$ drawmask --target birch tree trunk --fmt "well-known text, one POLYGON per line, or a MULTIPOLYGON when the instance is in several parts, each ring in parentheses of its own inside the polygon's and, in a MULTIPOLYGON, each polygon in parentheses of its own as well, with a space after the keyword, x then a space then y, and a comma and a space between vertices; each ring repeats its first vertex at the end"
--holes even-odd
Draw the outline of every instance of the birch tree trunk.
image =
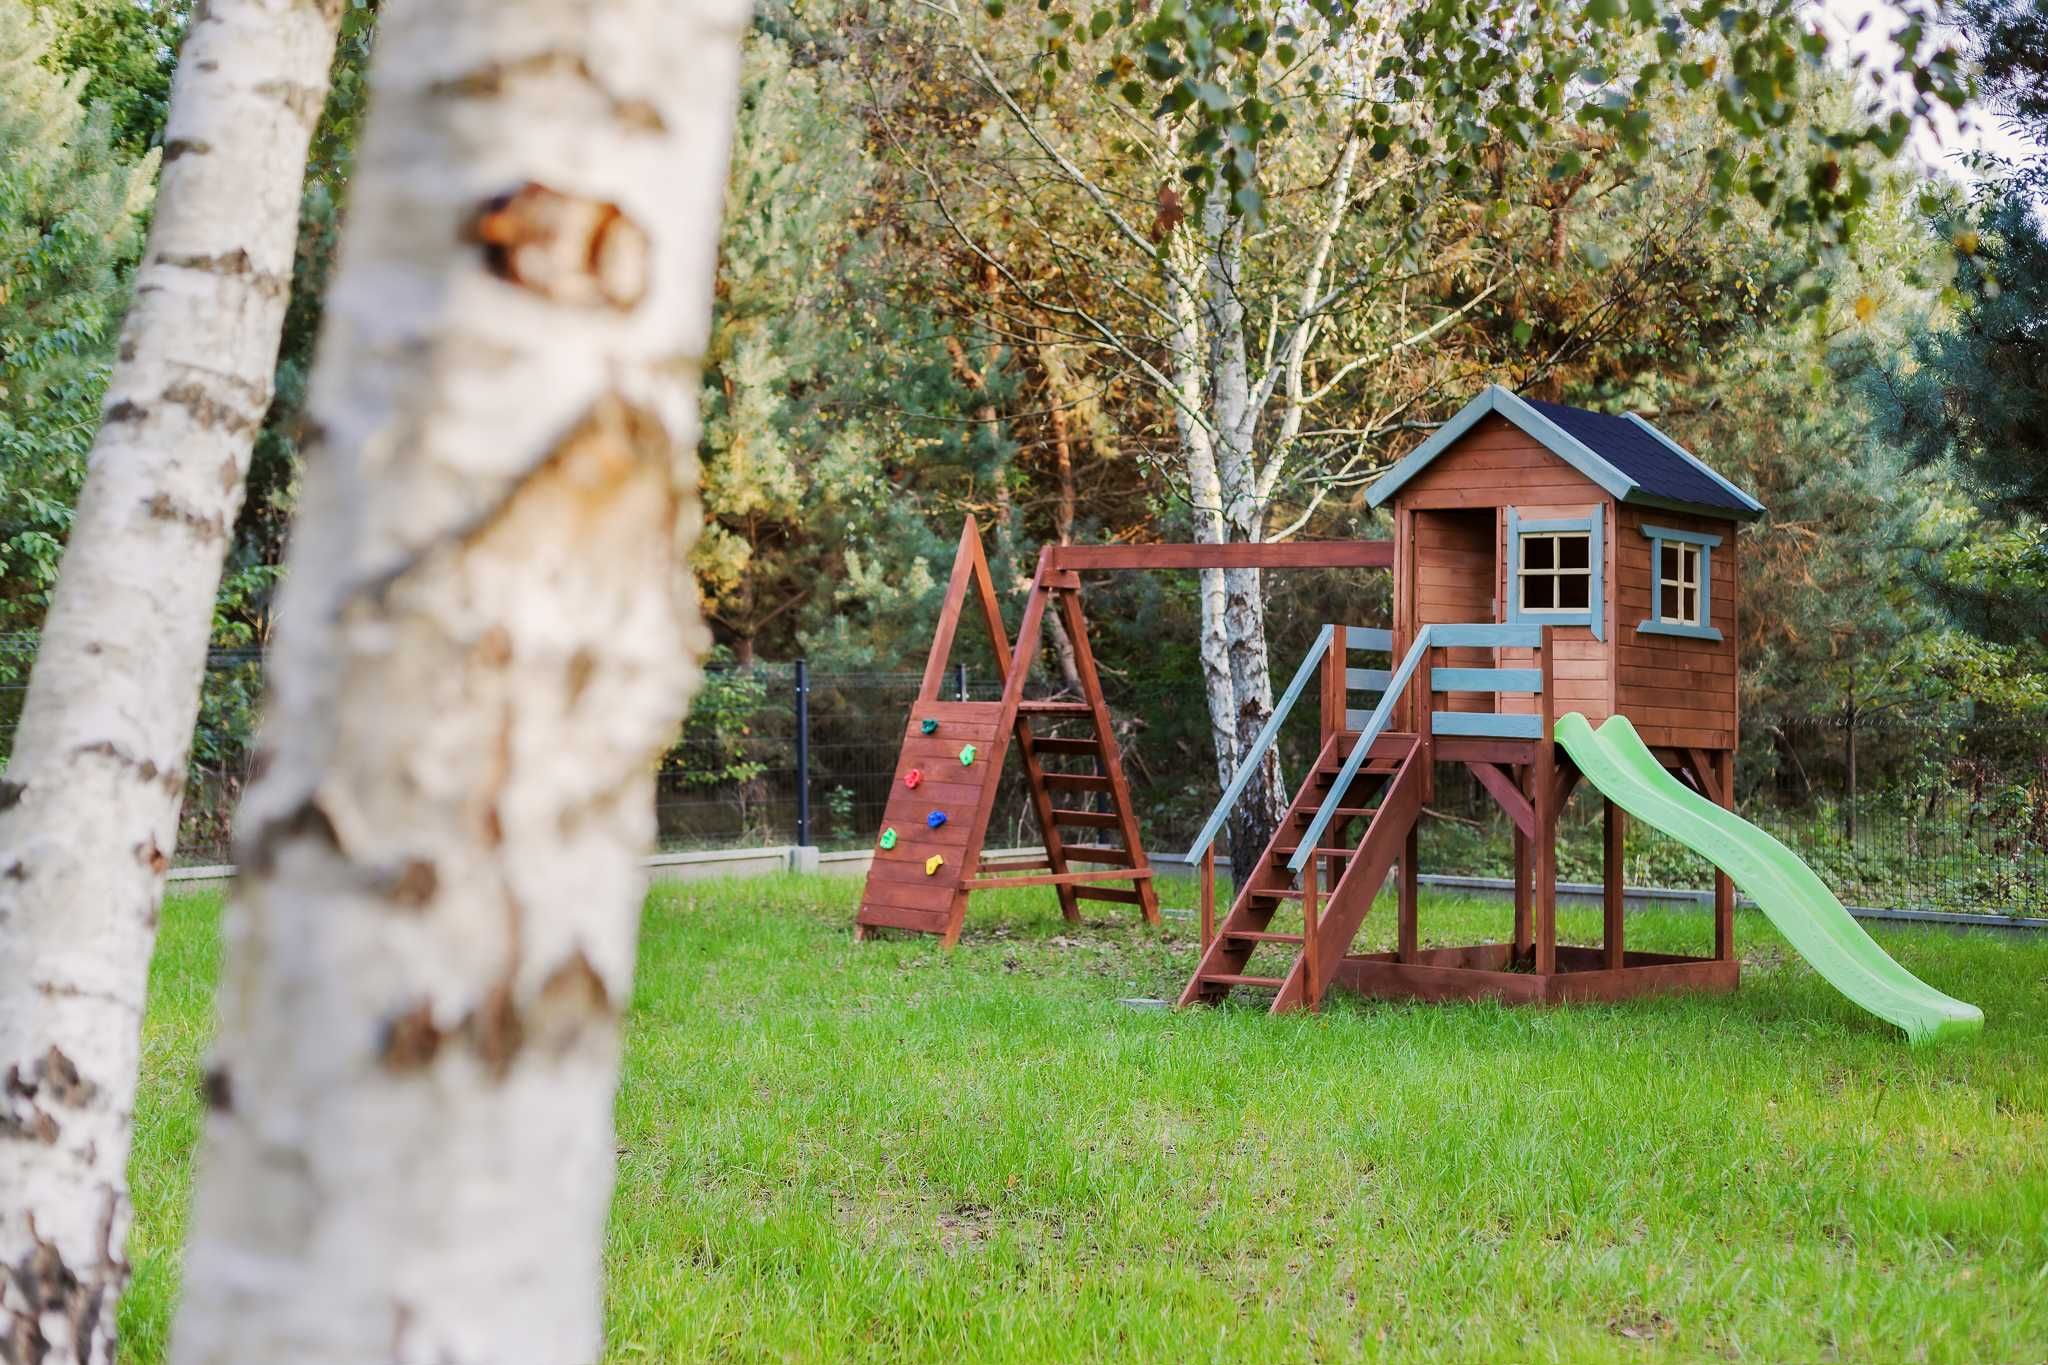
MULTIPOLYGON (((1209 337, 1212 350, 1211 411, 1224 540, 1253 543, 1263 538, 1263 500, 1259 498, 1253 448, 1262 403, 1254 398, 1241 280, 1243 222, 1229 215, 1219 195, 1204 208, 1204 234, 1207 252, 1209 337)), ((1222 635, 1234 703, 1231 718, 1236 753, 1247 754, 1273 711, 1263 612, 1262 574, 1254 567, 1223 572, 1222 635)), ((1240 797, 1231 820, 1230 850, 1234 869, 1256 866, 1286 809, 1277 751, 1268 749, 1240 797)))
POLYGON ((194 10, 173 83, 160 189, 93 452, 0 795, 0 1218, 0 1359, 21 1364, 111 1361, 115 1306, 129 1275, 123 1253, 131 1212, 125 1178, 146 980, 166 871, 173 851, 216 594, 256 434, 267 409, 290 281, 307 144, 324 102, 341 0, 215 0, 194 10))
POLYGON ((315 432, 274 659, 261 777, 246 798, 239 831, 246 888, 229 914, 218 1040, 207 1073, 208 1120, 172 1359, 181 1362, 583 1362, 601 1354, 601 1247, 611 1185, 619 1012, 630 993, 656 759, 674 736, 708 645, 686 564, 697 530, 696 410, 746 7, 731 0, 392 0, 381 16, 369 118, 311 401, 315 432))

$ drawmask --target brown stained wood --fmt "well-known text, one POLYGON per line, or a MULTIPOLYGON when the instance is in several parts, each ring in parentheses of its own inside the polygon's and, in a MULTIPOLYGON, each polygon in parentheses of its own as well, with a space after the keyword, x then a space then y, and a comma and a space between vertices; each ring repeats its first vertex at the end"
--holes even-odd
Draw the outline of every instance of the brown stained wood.
POLYGON ((1084 774, 1060 772, 1043 772, 1041 780, 1046 787, 1059 791, 1108 792, 1113 791, 1113 783, 1109 777, 1097 774, 1084 774))
POLYGON ((1386 541, 1295 541, 1278 543, 1091 545, 1048 546, 1049 563, 1054 569, 1078 571, 1135 570, 1155 571, 1245 568, 1276 569, 1383 569, 1393 567, 1393 544, 1386 541))
MULTIPOLYGON (((1504 943, 1487 943, 1474 945, 1436 947, 1418 950, 1414 955, 1412 965, 1487 971, 1503 971, 1512 967, 1513 957, 1512 946, 1504 943)), ((1347 961, 1394 963, 1403 960, 1391 951, 1348 955, 1347 961)))
POLYGON ((1092 882, 1145 880, 1154 876, 1150 868, 1128 869, 1034 873, 1014 877, 994 876, 980 876, 964 883, 968 890, 982 890, 1011 887, 1047 886, 1068 887, 1092 882))
MULTIPOLYGON (((1100 748, 1099 767, 1111 783, 1110 802, 1123 847, 1131 851, 1134 870, 1145 871, 1149 868, 1121 755, 1086 625, 1079 593, 1066 595, 1062 603, 1062 621, 1073 644, 1076 668, 1088 704, 1100 748)), ((1150 925, 1160 924, 1156 887, 1149 878, 1136 885, 1143 920, 1150 925)))
POLYGON ((1532 837, 1535 832, 1535 812, 1530 802, 1517 785, 1513 777, 1495 764, 1467 762, 1466 766, 1493 797, 1514 824, 1518 832, 1525 837, 1532 837))
POLYGON ((1121 821, 1119 815, 1114 813, 1062 808, 1056 806, 1051 812, 1053 823, 1060 825, 1100 828, 1119 828, 1121 821))
POLYGON ((1545 624, 1542 628, 1537 665, 1542 675, 1542 736, 1534 743, 1535 759, 1529 770, 1534 824, 1532 878, 1533 971, 1544 976, 1554 970, 1556 889, 1555 836, 1560 800, 1557 790, 1556 749, 1551 739, 1552 719, 1550 715, 1552 640, 1556 628, 1545 624))
POLYGON ((1101 753, 1101 742, 1095 737, 1071 737, 1035 736, 1034 749, 1043 754, 1099 757, 1101 753))
POLYGON ((1533 952, 1533 942, 1530 911, 1532 873, 1531 838, 1517 829, 1513 836, 1513 938, 1517 960, 1526 960, 1533 952))
POLYGON ((1445 763, 1492 763, 1521 766, 1533 763, 1537 742, 1532 740, 1475 738, 1447 736, 1434 736, 1433 740, 1437 761, 1445 763))
POLYGON ((1149 887, 1149 883, 1138 883, 1139 890, 1092 884, 1081 884, 1074 886, 1073 891, 1077 898, 1126 904, 1143 907, 1144 901, 1143 889, 1149 887))
POLYGON ((948 914, 945 910, 930 911, 887 904, 876 903, 864 907, 859 929, 890 928, 933 934, 944 933, 948 914))
MULTIPOLYGON (((1715 958, 1732 966, 1735 961, 1734 921, 1735 888, 1731 878, 1717 867, 1715 874, 1715 958)), ((1734 753, 1731 748, 1714 755, 1715 776, 1721 805, 1732 812, 1734 808, 1734 753)))
POLYGON ((1718 804, 1722 803, 1721 792, 1717 771, 1717 762, 1714 755, 1699 747, 1689 747, 1686 754, 1688 764, 1702 794, 1709 800, 1718 804))
POLYGON ((1737 988, 1740 966, 1733 962, 1630 953, 1620 969, 1605 969, 1600 949, 1560 947, 1557 954, 1562 970, 1544 975, 1462 963, 1503 961, 1507 945, 1481 945, 1471 948, 1435 949, 1424 952, 1419 963, 1396 962, 1384 954, 1349 957, 1335 966, 1331 984, 1366 996, 1439 1002, 1491 999, 1514 1004, 1546 1004, 1615 1002, 1649 995, 1685 991, 1724 993, 1737 988))
MULTIPOLYGON (((1038 653, 1037 633, 1043 629, 1043 617, 1051 598, 1067 597, 1048 588, 1050 546, 1041 550, 1038 572, 1026 609, 1026 618, 1033 641, 1028 650, 1025 645, 1026 626, 1021 625, 1016 658, 1009 680, 1018 686, 1006 686, 1004 699, 1028 793, 1041 833, 1050 873, 1056 876, 1070 871, 1063 853, 1064 836, 1053 818, 1053 799, 1046 785, 1046 774, 1036 755, 1036 731, 1027 717, 1019 712, 1022 703, 1021 688, 1038 653)), ((1063 917, 1072 924, 1081 920, 1079 903, 1069 884, 1054 882, 1063 917)), ((985 830, 987 815, 983 813, 976 828, 985 830)))
POLYGON ((1401 961, 1416 961, 1419 941, 1419 832, 1416 824, 1411 823, 1403 844, 1397 886, 1397 951, 1401 961))
POLYGON ((1603 799, 1603 934, 1602 943, 1605 965, 1612 970, 1624 965, 1624 858, 1625 814, 1610 800, 1603 799))
POLYGON ((1204 849, 1200 867, 1199 893, 1200 897, 1200 947, 1205 954, 1215 937, 1215 866, 1214 843, 1213 839, 1204 849))

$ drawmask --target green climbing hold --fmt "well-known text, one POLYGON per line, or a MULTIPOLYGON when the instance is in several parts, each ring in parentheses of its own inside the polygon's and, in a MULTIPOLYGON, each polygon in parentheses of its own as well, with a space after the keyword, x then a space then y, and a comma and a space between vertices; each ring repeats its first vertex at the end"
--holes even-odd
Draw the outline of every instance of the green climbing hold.
POLYGON ((896 846, 898 839, 897 833, 892 826, 884 830, 880 839, 880 845, 883 850, 891 850, 896 846))
POLYGON ((960 761, 963 766, 972 766, 976 756, 976 745, 968 744, 960 751, 960 761))
POLYGON ((935 718, 926 717, 921 722, 921 732, 926 735, 931 735, 937 732, 940 722, 935 718))

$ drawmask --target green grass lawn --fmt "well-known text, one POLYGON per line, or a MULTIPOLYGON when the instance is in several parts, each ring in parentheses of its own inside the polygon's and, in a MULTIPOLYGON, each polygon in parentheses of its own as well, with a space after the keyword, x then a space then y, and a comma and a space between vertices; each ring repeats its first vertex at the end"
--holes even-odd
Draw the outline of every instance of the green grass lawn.
MULTIPOLYGON (((664 887, 650 898, 618 1113, 621 1168, 609 1239, 609 1352, 616 1361, 1185 1361, 1462 1360, 2041 1361, 2048 1343, 2048 938, 1880 929, 1885 947, 1931 984, 1985 1008, 1981 1038, 1921 1051, 1832 992, 1752 913, 1738 919, 1746 976, 1739 995, 1548 1010, 1376 1005, 1337 995, 1322 1015, 1273 1019, 1246 1007, 1184 1013, 1128 1008, 1119 998, 1175 995, 1193 959, 1191 922, 1148 932, 1119 917, 1066 927, 1045 892, 979 897, 965 939, 950 957, 925 940, 853 945, 848 931, 857 880, 780 878, 664 887)), ((216 949, 217 900, 194 896, 167 906, 151 990, 135 1158, 135 1287, 121 1311, 128 1357, 160 1360, 174 1293, 216 949)), ((1462 943, 1505 934, 1504 906, 1425 899, 1425 940, 1462 943)), ((1712 928, 1703 913, 1632 916, 1631 946, 1705 952, 1712 928)), ((1565 938, 1593 942, 1598 910, 1561 913, 1565 938)), ((1193 891, 1168 883, 1168 904, 1188 905, 1193 891)))

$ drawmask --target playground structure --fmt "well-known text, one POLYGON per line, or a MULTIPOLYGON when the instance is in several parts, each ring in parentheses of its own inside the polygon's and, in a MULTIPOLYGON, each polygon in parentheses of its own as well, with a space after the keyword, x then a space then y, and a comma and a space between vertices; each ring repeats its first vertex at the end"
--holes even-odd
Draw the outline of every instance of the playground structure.
POLYGON ((1656 991, 1733 991, 1739 978, 1732 919, 1738 883, 1812 965, 1854 1001, 1921 1040, 1977 1029, 1982 1014, 1899 969, 1790 850, 1732 813, 1738 732, 1737 529, 1763 507, 1645 421, 1527 400, 1493 386, 1373 485, 1367 499, 1392 513, 1394 541, 1201 546, 1049 546, 1041 555, 1014 646, 1007 639, 973 522, 963 538, 858 919, 859 932, 900 927, 957 938, 970 892, 1004 886, 1054 885, 1069 920, 1083 898, 1129 903, 1156 923, 1157 901, 1080 610, 1081 571, 1228 567, 1392 569, 1393 628, 1325 625, 1188 854, 1200 867, 1201 956, 1179 1002, 1215 1004, 1241 989, 1270 991, 1272 1011, 1317 1007, 1332 986, 1392 999, 1617 1000, 1656 991), (1514 827, 1514 915, 1510 942, 1423 948, 1418 920, 1417 827, 1442 763, 1468 767, 1514 827), (1714 952, 1703 958, 1630 950, 1625 943, 1621 851, 1630 816, 1660 828, 1715 864, 1714 952), (1218 919, 1214 845, 1254 771, 1313 682, 1319 719, 1317 752, 1256 866, 1235 869, 1235 898, 1218 919), (1555 838, 1560 809, 1582 780, 1603 800, 1603 934, 1597 947, 1557 943, 1555 838), (1043 858, 984 864, 981 849, 1006 750, 1016 746, 1046 850, 1043 858), (938 687, 970 589, 979 601, 1004 680, 999 703, 939 702, 938 687), (1025 701, 1023 692, 1049 610, 1057 610, 1075 649, 1080 700, 1025 701), (1353 952, 1359 930, 1389 877, 1397 886, 1394 950, 1353 952), (1064 829, 1090 827, 1120 842, 1067 842, 1064 829), (1075 736, 1038 731, 1038 719, 1082 726, 1075 736), (1355 654, 1378 655, 1384 666, 1354 667, 1355 654))

